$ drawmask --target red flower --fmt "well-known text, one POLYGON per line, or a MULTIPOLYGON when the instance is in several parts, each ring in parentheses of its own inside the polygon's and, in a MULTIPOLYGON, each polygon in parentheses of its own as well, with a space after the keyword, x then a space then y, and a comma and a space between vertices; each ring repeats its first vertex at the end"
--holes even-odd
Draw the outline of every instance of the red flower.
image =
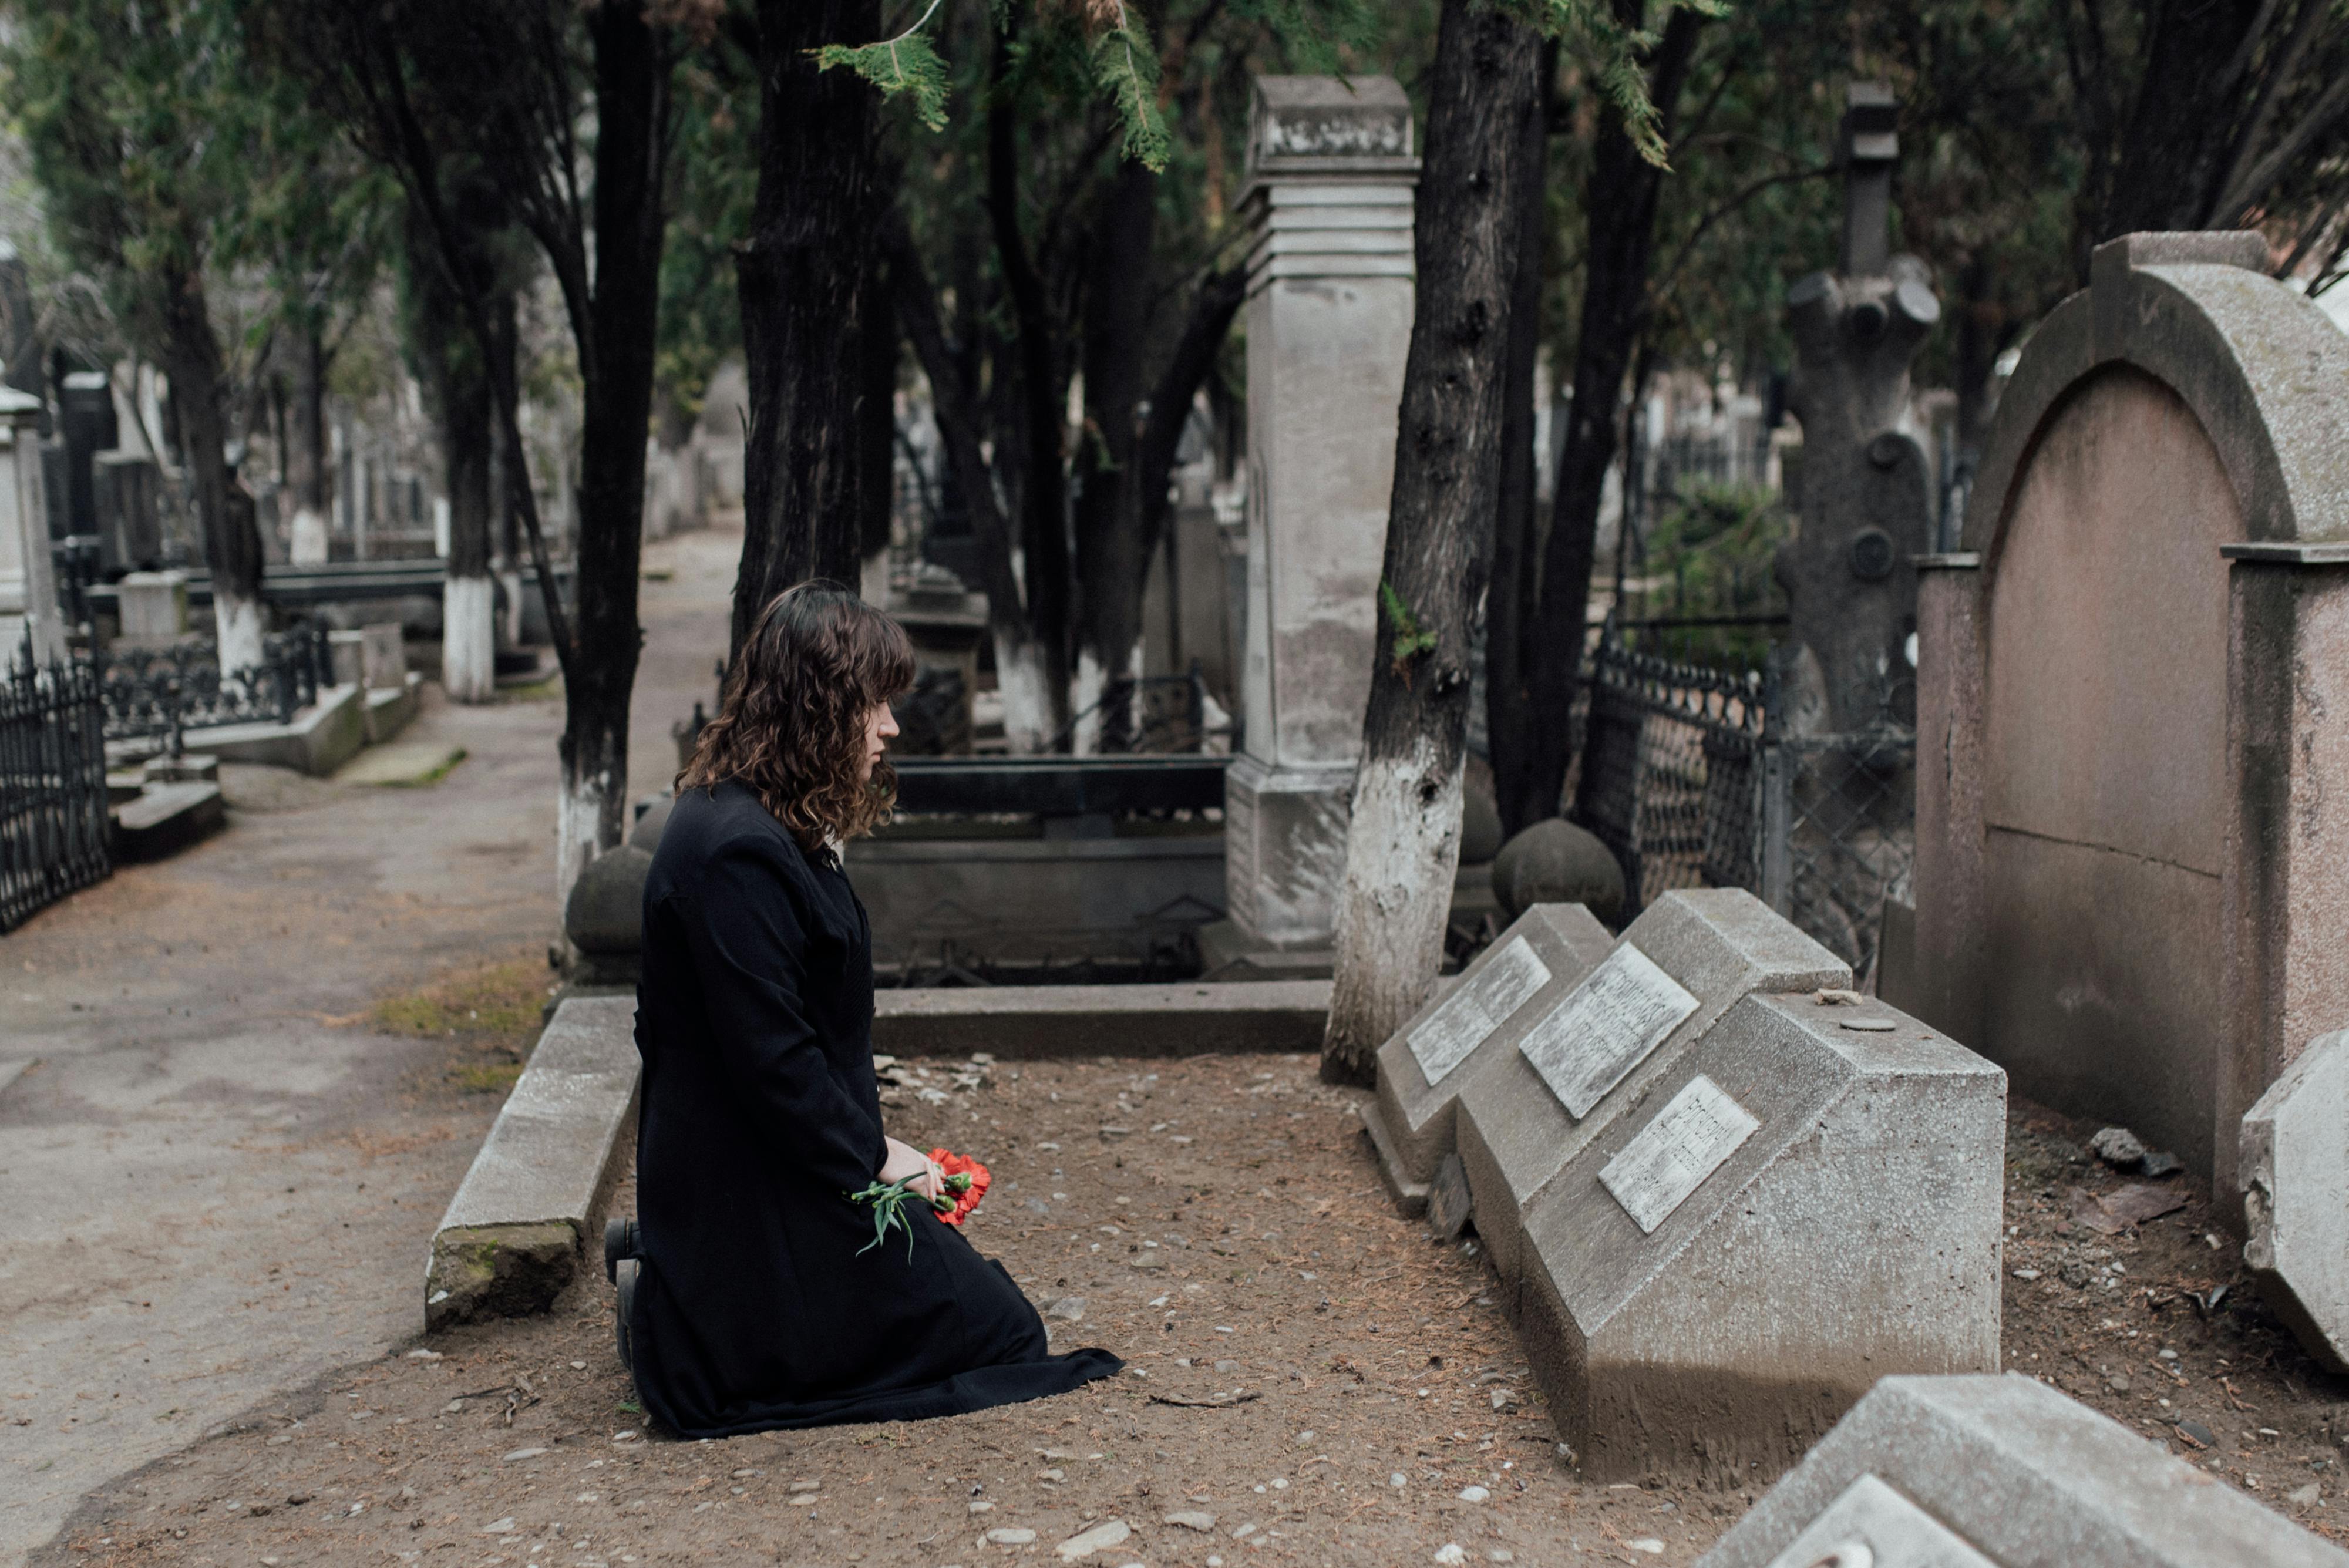
POLYGON ((981 1199, 991 1181, 990 1173, 985 1166, 975 1158, 956 1155, 940 1147, 929 1151, 929 1158, 938 1164, 947 1176, 947 1186, 954 1199, 951 1209, 938 1210, 938 1216, 944 1223, 959 1226, 981 1199))

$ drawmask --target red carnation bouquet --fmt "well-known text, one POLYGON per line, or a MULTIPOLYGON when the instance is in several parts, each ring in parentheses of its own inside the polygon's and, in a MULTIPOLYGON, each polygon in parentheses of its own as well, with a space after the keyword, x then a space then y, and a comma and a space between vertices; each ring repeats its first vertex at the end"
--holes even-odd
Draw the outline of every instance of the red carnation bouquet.
POLYGON ((850 1201, 870 1204, 874 1215, 874 1240, 857 1251, 859 1256, 882 1244, 892 1229, 902 1230, 906 1234, 909 1262, 912 1254, 913 1232, 905 1211, 908 1200, 925 1203, 941 1222, 959 1227, 982 1199, 992 1179, 987 1168, 978 1161, 939 1147, 930 1150, 928 1158, 944 1170, 946 1192, 927 1199, 913 1190, 914 1177, 892 1183, 874 1182, 862 1190, 846 1195, 850 1201))

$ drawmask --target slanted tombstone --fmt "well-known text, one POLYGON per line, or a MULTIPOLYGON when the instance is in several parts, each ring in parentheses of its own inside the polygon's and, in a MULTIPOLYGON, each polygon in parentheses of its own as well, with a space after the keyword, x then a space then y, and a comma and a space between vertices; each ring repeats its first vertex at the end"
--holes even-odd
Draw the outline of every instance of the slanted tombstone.
POLYGON ((408 673, 401 622, 392 621, 367 625, 360 628, 360 673, 362 682, 368 691, 402 690, 406 685, 408 673))
POLYGON ((1916 556, 1932 548, 1933 476, 1910 405, 1909 366, 1940 317, 1927 266, 1913 255, 1889 254, 1889 192, 1898 152, 1893 92, 1886 83, 1852 83, 1839 142, 1847 185, 1844 237, 1837 268, 1804 276, 1790 287, 1785 303, 1796 355, 1788 400, 1804 430, 1801 524, 1776 566, 1789 597, 1795 690, 1788 693, 1790 709, 1835 734, 1860 731, 1906 691, 1907 640, 1916 626, 1916 556))
POLYGON ((1465 1086, 1509 1058, 1526 1026, 1547 1013, 1606 957, 1614 939, 1581 905, 1547 904, 1529 909, 1468 965, 1455 982, 1422 1007, 1377 1054, 1376 1096, 1359 1110, 1389 1191, 1405 1213, 1415 1214, 1425 1207, 1440 1163, 1455 1150, 1454 1107, 1465 1086))
POLYGON ((1343 870, 1348 813, 1367 701, 1402 384, 1413 314, 1413 199, 1418 172, 1409 99, 1392 78, 1259 77, 1256 84, 1243 213, 1254 229, 1246 312, 1249 474, 1242 743, 1232 762, 1226 792, 1226 903, 1242 948, 1313 951, 1330 946, 1343 870))
POLYGON ((1875 1001, 1830 1002, 1812 994, 1746 994, 1644 1086, 1601 1097, 1575 1155, 1525 1210, 1516 1324, 1558 1433, 1592 1480, 1617 1480, 1673 1471, 1727 1485, 1780 1473, 1884 1374, 1991 1371, 1999 1367, 2005 1087, 2002 1072, 1957 1044, 1875 1001))
POLYGON ((2349 1032, 2334 1032, 2313 1041, 2245 1114, 2241 1128, 2240 1158, 2248 1234, 2243 1254, 2265 1296, 2314 1358, 2337 1374, 2349 1370, 2349 1207, 2342 1196, 2349 1187, 2349 1032))
POLYGON ((1922 1016, 2008 1068, 2017 1092, 2072 1114, 2126 1126, 2209 1180, 2222 1214, 2232 1214, 2242 1116, 2309 1042, 2349 1021, 2349 753, 2336 738, 2349 687, 2349 340, 2315 305, 2270 277, 2268 243, 2257 234, 2132 234, 2095 248, 2089 282, 2036 327, 2001 397, 1968 502, 1961 552, 1930 560, 1920 587, 1918 769, 1914 987, 1922 1016))
MULTIPOLYGON (((1475 1224, 1504 1282, 1512 1293, 1522 1272, 1521 1246, 1527 1211, 1588 1146, 1621 1101, 1640 1097, 1740 999, 1754 992, 1811 992, 1850 985, 1849 967, 1743 888, 1668 892, 1600 953, 1580 945, 1581 962, 1488 1041, 1460 1076, 1453 1123, 1475 1201, 1475 1224)), ((1381 1104, 1390 1076, 1390 1046, 1381 1052, 1381 1104)))
POLYGON ((2347 1568, 2349 1555, 2105 1417, 2033 1380, 2019 1376, 1885 1376, 1808 1455, 1699 1560, 1697 1568, 2347 1568))

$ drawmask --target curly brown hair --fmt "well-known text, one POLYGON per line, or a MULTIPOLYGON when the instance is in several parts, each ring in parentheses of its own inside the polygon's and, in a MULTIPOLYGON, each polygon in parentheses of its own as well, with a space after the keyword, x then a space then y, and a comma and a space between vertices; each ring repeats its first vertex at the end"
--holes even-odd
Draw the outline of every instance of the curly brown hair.
POLYGON ((675 780, 678 792, 736 781, 755 794, 807 854, 868 832, 886 819, 895 799, 896 777, 885 760, 875 763, 869 780, 860 780, 867 716, 873 708, 909 690, 916 670, 906 633, 891 618, 835 584, 816 580, 795 585, 769 602, 732 664, 720 710, 701 730, 693 757, 675 780))

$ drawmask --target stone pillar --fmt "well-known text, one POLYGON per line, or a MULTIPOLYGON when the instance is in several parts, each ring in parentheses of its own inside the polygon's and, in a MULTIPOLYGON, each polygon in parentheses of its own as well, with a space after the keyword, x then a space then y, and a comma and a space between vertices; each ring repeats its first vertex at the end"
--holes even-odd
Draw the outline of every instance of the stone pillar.
POLYGON ((1908 637, 1916 628, 1918 581, 1910 561, 1932 546, 1932 467, 1910 415, 1909 367, 1940 315, 1926 267, 1915 256, 1889 254, 1889 190, 1898 151, 1891 93, 1880 83, 1854 83, 1840 140, 1847 182, 1845 231, 1839 270, 1808 275, 1788 289, 1787 308, 1797 359, 1788 399, 1804 433, 1801 525, 1780 556, 1777 572, 1790 597, 1792 640, 1803 649, 1790 698, 1802 726, 1842 734, 1864 728, 1899 701, 1906 685, 1908 637))
POLYGON ((1918 1016, 1965 1044, 1981 1039, 1982 956, 1986 920, 1982 901, 1983 811, 1981 557, 1971 553, 1922 556, 1917 558, 1919 607, 1918 747, 1930 764, 1916 769, 1915 950, 1934 960, 1915 964, 1918 1016))
POLYGON ((1392 78, 1265 77, 1257 79, 1243 210, 1254 228, 1247 314, 1249 475, 1244 747, 1231 766, 1226 791, 1227 899, 1231 919, 1247 942, 1289 950, 1327 947, 1343 875, 1347 814, 1367 700, 1400 398, 1413 311, 1413 201, 1418 170, 1409 101, 1392 78))
POLYGON ((28 635, 35 663, 44 665, 66 657, 65 626, 57 591, 38 426, 44 406, 37 397, 0 386, 0 670, 21 659, 28 635))

